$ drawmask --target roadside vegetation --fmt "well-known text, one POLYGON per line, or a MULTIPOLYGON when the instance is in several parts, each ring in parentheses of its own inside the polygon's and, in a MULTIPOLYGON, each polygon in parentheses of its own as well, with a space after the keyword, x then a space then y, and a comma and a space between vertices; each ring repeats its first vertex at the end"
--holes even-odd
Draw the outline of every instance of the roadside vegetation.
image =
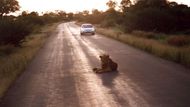
POLYGON ((33 33, 29 35, 22 40, 22 43, 19 44, 19 47, 14 46, 13 44, 1 45, 0 48, 0 87, 0 97, 2 97, 4 93, 14 80, 24 71, 26 67, 30 62, 36 53, 44 43, 46 39, 55 29, 58 23, 53 23, 55 24, 49 24, 44 26, 40 28, 39 32, 33 33))
MULTIPOLYGON (((139 35, 130 34, 122 33, 116 30, 111 29, 113 28, 108 29, 104 28, 98 28, 96 29, 98 33, 102 34, 120 41, 126 43, 135 47, 153 54, 159 57, 165 58, 165 59, 174 61, 190 67, 190 45, 180 46, 186 44, 183 39, 182 41, 181 39, 185 38, 185 42, 188 38, 190 41, 190 38, 188 37, 181 36, 181 37, 178 36, 164 37, 169 35, 162 35, 161 40, 160 38, 155 39, 151 39, 146 37, 139 37, 139 35), (172 43, 167 43, 168 41, 172 43), (162 39, 163 38, 168 38, 166 39, 162 39), (177 41, 176 39, 177 37, 177 41)), ((149 34, 146 35, 149 37, 149 34)), ((155 35, 157 35, 156 33, 155 35)))
MULTIPOLYGON (((42 45, 44 43, 45 39, 47 36, 47 34, 43 33, 38 33, 36 34, 32 34, 24 39, 24 41, 21 45, 20 43, 20 47, 16 47, 13 45, 1 45, 0 48, 0 66, 1 64, 0 71, 0 96, 1 98, 3 94, 14 80, 18 77, 21 72, 22 74, 22 72, 33 57, 37 51, 42 45)), ((49 33, 51 32, 46 32, 49 33)), ((50 29, 49 27, 48 29, 50 29)))
POLYGON ((19 5, 17 1, 15 0, 1 0, 0 3, 0 99, 6 91, 14 80, 23 72, 34 56, 37 51, 38 51, 45 41, 48 36, 54 31, 58 23, 63 21, 67 21, 72 19, 73 15, 72 13, 67 13, 63 11, 58 11, 46 13, 42 15, 40 15, 36 12, 29 12, 23 11, 19 16, 7 15, 10 13, 19 10, 19 5))
POLYGON ((187 5, 181 4, 174 2, 170 2, 166 0, 136 0, 133 2, 130 0, 123 0, 119 3, 114 1, 110 0, 107 2, 108 10, 104 12, 94 9, 91 14, 89 11, 85 11, 75 14, 75 19, 80 22, 85 22, 92 23, 97 25, 97 32, 103 34, 121 41, 141 49, 160 57, 180 63, 185 65, 190 66, 190 9, 187 5))

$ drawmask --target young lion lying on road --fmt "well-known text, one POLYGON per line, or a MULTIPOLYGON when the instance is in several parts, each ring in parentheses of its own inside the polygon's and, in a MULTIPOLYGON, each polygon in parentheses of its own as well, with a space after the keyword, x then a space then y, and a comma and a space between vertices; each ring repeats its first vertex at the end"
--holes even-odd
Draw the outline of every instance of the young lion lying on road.
POLYGON ((109 55, 104 55, 106 54, 99 56, 101 61, 101 68, 95 68, 92 70, 96 73, 101 73, 106 72, 117 71, 118 64, 112 61, 109 57, 109 55))

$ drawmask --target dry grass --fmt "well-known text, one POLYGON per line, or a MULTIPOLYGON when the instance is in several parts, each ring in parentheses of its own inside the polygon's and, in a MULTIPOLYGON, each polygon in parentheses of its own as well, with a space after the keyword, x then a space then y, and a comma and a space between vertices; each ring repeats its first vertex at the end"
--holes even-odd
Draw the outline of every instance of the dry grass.
POLYGON ((33 34, 27 37, 22 44, 20 48, 16 48, 10 45, 4 46, 0 46, 0 53, 3 53, 1 54, 0 55, 0 93, 0 98, 2 97, 4 93, 8 88, 13 81, 22 73, 35 54, 40 48, 44 43, 46 39, 49 35, 55 28, 57 26, 57 22, 56 24, 44 26, 41 30, 41 32, 33 34))
POLYGON ((184 36, 182 35, 178 36, 180 35, 176 36, 171 36, 167 38, 167 43, 171 45, 181 47, 182 46, 186 46, 190 44, 190 37, 188 36, 184 36))
POLYGON ((138 37, 152 39, 153 37, 154 39, 156 34, 152 32, 149 32, 139 31, 136 30, 132 32, 132 34, 138 37))
POLYGON ((98 33, 102 34, 107 36, 118 40, 133 46, 140 49, 144 50, 157 56, 164 58, 168 60, 171 60, 185 65, 190 66, 190 46, 182 47, 177 47, 173 46, 163 43, 162 43, 157 40, 144 38, 140 38, 136 36, 129 34, 117 33, 119 32, 112 29, 96 28, 98 29, 96 29, 98 33))

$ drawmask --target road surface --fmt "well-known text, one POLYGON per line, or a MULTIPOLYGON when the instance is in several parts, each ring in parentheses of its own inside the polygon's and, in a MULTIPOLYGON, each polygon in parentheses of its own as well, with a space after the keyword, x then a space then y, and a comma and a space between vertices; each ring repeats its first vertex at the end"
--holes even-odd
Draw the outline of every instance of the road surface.
POLYGON ((0 107, 190 107, 190 70, 180 65, 158 58, 139 50, 127 45, 103 36, 97 34, 93 36, 80 36, 79 27, 72 22, 60 24, 54 34, 49 38, 47 42, 25 71, 13 85, 2 100, 0 104, 0 107), (114 61, 116 61, 119 65, 119 73, 115 72, 102 74, 96 74, 92 72, 92 68, 100 66, 99 57, 101 53, 108 53, 114 61))

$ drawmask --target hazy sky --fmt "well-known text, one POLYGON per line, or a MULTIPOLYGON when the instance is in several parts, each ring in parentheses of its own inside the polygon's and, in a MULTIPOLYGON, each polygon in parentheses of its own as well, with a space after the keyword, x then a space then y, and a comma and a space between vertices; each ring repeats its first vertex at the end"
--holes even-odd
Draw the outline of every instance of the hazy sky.
MULTIPOLYGON (((63 10, 69 12, 75 12, 85 10, 91 10, 95 8, 101 10, 107 10, 106 3, 109 0, 18 0, 21 7, 21 11, 25 10, 30 11, 44 12, 48 11, 59 10, 63 10)), ((175 1, 179 3, 182 3, 190 5, 190 0, 175 0, 175 1)), ((122 0, 115 0, 119 2, 122 0)), ((170 0, 170 1, 174 1, 174 0, 170 0)))
POLYGON ((109 0, 18 0, 21 7, 21 10, 37 11, 40 12, 38 11, 43 11, 60 10, 64 10, 70 12, 74 12, 84 10, 93 10, 91 9, 96 8, 100 10, 104 10, 108 7, 106 7, 106 2, 109 0))

